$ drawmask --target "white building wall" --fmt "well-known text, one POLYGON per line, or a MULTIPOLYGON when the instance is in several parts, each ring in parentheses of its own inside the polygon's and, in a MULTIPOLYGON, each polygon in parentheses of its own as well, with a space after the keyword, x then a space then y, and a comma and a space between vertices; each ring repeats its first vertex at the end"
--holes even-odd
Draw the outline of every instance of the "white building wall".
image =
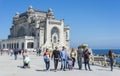
POLYGON ((28 41, 29 42, 33 42, 34 44, 34 38, 29 36, 25 36, 27 37, 21 37, 12 39, 2 40, 1 43, 1 49, 11 49, 6 46, 8 45, 6 44, 11 44, 11 48, 12 48, 12 43, 13 45, 13 48, 15 48, 15 46, 14 44, 16 44, 16 48, 19 49, 28 49, 27 46, 28 41), (19 44, 19 48, 17 48, 17 42, 19 44), (22 48, 22 43, 24 43, 24 48, 22 48), (5 47, 2 46, 5 45, 5 47))
POLYGON ((47 22, 46 28, 47 32, 46 34, 47 36, 47 40, 45 46, 46 47, 52 48, 52 45, 51 38, 52 40, 51 35, 51 31, 53 27, 57 27, 59 30, 59 43, 58 47, 61 48, 63 47, 61 46, 67 46, 65 44, 66 40, 65 42, 64 29, 64 20, 55 20, 47 19, 46 23, 47 22), (54 24, 50 24, 50 21, 56 22, 60 22, 61 24, 60 25, 54 24))
MULTIPOLYGON (((19 21, 16 20, 16 19, 16 15, 15 18, 14 16, 15 20, 14 19, 13 21, 14 24, 14 21, 16 21, 14 25, 12 26, 13 28, 11 29, 11 33, 10 35, 15 39, 9 39, 5 41, 1 41, 3 42, 0 44, 5 44, 6 47, 8 43, 19 43, 19 48, 22 48, 22 43, 24 43, 24 49, 27 49, 27 43, 31 41, 27 38, 21 38, 21 39, 16 37, 17 36, 19 36, 18 33, 19 30, 22 26, 25 30, 25 35, 22 36, 27 36, 31 35, 32 32, 33 34, 33 30, 35 34, 36 32, 36 37, 35 35, 33 40, 32 40, 34 43, 34 48, 39 48, 41 46, 45 48, 52 48, 51 35, 51 31, 53 27, 57 27, 59 30, 59 40, 58 47, 61 48, 63 47, 61 46, 70 47, 65 45, 69 44, 68 43, 67 41, 66 43, 66 38, 64 28, 65 27, 64 24, 64 20, 56 20, 54 17, 53 11, 50 9, 46 12, 37 11, 31 7, 29 7, 29 9, 25 13, 17 15, 18 16, 17 19, 21 20, 19 21), (42 22, 43 20, 43 24, 39 23, 41 22, 42 22), (38 34, 39 32, 39 37, 37 36, 38 34), (44 23, 44 21, 45 21, 47 22, 44 23), (23 17, 23 14, 25 15, 23 17), (38 45, 39 42, 39 47, 38 45), (27 17, 26 15, 27 13, 27 17), (14 38, 15 36, 16 38, 14 38)), ((68 41, 69 39, 69 30, 67 30, 68 34, 68 41)), ((3 47, 3 45, 0 46, 3 47)), ((22 34, 24 34, 23 32, 22 34)))

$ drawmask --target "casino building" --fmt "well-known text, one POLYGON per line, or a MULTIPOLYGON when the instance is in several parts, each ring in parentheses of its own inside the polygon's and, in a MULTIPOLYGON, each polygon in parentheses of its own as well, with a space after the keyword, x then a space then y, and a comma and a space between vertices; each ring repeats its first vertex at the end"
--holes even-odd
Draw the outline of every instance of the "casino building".
POLYGON ((28 10, 25 12, 20 14, 18 13, 17 12, 13 18, 13 23, 11 28, 10 29, 10 34, 6 40, 1 40, 0 43, 0 48, 3 49, 9 49, 13 48, 22 49, 26 49, 30 50, 35 49, 41 47, 42 49, 47 48, 52 49, 56 46, 58 46, 60 49, 62 46, 66 46, 64 47, 69 48, 70 44, 69 31, 70 30, 69 26, 68 26, 64 24, 64 20, 59 20, 55 19, 54 13, 53 13, 52 9, 48 9, 48 11, 43 11, 35 9, 31 6, 29 6, 28 10))

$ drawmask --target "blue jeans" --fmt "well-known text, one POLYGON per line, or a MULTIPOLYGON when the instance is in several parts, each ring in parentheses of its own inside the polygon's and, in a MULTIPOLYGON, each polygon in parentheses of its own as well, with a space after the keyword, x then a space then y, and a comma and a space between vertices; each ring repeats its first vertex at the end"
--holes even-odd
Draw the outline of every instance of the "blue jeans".
POLYGON ((78 66, 81 71, 82 68, 82 58, 78 58, 78 66))
POLYGON ((62 59, 61 62, 61 71, 63 69, 65 72, 66 68, 66 62, 67 64, 66 59, 62 59))
POLYGON ((46 69, 47 70, 49 70, 50 65, 50 61, 44 60, 45 61, 46 69))
POLYGON ((111 72, 113 70, 113 66, 114 60, 113 58, 110 58, 110 62, 111 72))
POLYGON ((17 55, 15 53, 14 58, 15 56, 15 60, 17 60, 17 55))
POLYGON ((91 60, 88 59, 86 59, 84 60, 85 64, 85 70, 87 70, 87 66, 88 64, 88 69, 91 70, 90 67, 89 61, 91 60))

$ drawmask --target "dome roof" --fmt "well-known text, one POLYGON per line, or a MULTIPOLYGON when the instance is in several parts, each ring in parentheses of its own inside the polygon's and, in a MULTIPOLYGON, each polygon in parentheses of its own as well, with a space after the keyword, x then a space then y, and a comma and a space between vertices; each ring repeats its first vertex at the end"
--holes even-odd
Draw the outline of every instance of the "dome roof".
POLYGON ((52 9, 50 8, 49 7, 48 12, 52 12, 52 9))
POLYGON ((33 7, 30 5, 28 9, 28 12, 34 12, 33 7))
POLYGON ((29 8, 30 9, 34 8, 30 5, 29 8))
POLYGON ((19 15, 19 12, 16 12, 16 15, 19 15))

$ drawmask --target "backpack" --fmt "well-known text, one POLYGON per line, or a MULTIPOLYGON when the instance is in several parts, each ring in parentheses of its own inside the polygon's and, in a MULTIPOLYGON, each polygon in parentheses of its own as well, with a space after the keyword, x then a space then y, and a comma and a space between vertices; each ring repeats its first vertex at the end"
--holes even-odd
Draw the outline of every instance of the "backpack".
POLYGON ((88 50, 89 49, 85 50, 84 54, 84 58, 89 59, 89 56, 90 54, 88 50))
POLYGON ((47 63, 48 62, 50 61, 49 54, 50 53, 46 52, 44 54, 44 59, 47 63))
POLYGON ((25 65, 26 64, 29 64, 30 60, 30 59, 27 55, 24 60, 25 65))

